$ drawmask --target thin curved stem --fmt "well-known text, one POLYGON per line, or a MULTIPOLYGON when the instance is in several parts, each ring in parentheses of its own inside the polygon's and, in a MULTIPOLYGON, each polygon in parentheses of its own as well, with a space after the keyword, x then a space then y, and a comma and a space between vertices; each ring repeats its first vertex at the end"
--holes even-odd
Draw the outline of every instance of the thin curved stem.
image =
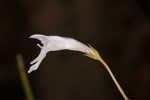
POLYGON ((122 96, 123 96, 124 100, 130 100, 127 96, 122 88, 119 84, 114 75, 109 67, 105 62, 103 59, 99 59, 99 60, 104 66, 108 72, 116 86, 122 96))

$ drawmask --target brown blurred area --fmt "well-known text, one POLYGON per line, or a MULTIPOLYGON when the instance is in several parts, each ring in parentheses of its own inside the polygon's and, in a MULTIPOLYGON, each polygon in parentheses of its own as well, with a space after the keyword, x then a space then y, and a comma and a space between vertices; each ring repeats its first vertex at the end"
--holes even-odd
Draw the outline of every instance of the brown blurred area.
MULTIPOLYGON (((22 89, 16 64, 16 59, 15 57, 17 53, 21 53, 24 58, 27 71, 29 67, 29 62, 37 56, 40 50, 36 45, 39 41, 28 39, 29 35, 35 34, 56 35, 72 37, 77 39, 85 43, 89 43, 98 50, 107 63, 111 66, 111 68, 119 82, 131 100, 149 100, 150 98, 149 91, 150 93, 150 16, 150 1, 142 0, 71 0, 0 0, 0 56, 0 100, 8 100, 12 99, 17 100, 26 100, 22 89)), ((48 54, 38 70, 28 75, 29 77, 36 100, 123 100, 123 99, 103 66, 96 61, 83 56, 76 52, 66 51, 61 51, 57 52, 52 52, 48 54)))

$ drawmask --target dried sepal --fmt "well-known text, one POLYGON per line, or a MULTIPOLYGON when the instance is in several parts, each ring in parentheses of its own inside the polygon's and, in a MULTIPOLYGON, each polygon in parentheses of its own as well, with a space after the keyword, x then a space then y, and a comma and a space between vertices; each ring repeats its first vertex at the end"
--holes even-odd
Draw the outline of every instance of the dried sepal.
POLYGON ((85 54, 84 55, 89 57, 95 60, 101 60, 102 59, 97 50, 94 48, 89 44, 88 43, 89 50, 87 51, 90 51, 85 54))

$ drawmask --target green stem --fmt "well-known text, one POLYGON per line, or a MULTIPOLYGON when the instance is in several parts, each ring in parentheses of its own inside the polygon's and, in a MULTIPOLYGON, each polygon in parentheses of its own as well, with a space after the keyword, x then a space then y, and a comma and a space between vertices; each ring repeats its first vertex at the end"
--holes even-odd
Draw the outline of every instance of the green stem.
POLYGON ((16 58, 17 60, 18 68, 21 80, 23 88, 24 88, 24 90, 27 100, 34 100, 34 99, 30 85, 26 74, 25 71, 24 67, 26 67, 24 65, 23 58, 21 54, 17 54, 16 58))

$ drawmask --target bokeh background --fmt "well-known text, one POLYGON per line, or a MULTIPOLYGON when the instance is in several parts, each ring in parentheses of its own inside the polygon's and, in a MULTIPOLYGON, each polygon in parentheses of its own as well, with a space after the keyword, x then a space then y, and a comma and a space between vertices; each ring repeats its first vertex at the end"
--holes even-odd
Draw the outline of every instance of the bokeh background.
MULTIPOLYGON (((0 100, 26 100, 21 83, 16 63, 16 54, 20 53, 23 55, 26 67, 25 66, 26 71, 30 67, 29 62, 37 56, 40 50, 36 45, 40 41, 29 39, 28 37, 33 34, 58 35, 72 37, 77 39, 85 43, 89 43, 99 51, 101 55, 110 66, 116 77, 128 96, 133 100, 150 100, 150 52, 150 1, 146 0, 0 0, 0 100)), ((96 61, 95 61, 84 56, 77 52, 66 51, 50 52, 38 70, 28 75, 36 100, 123 100, 123 99, 106 71, 102 65, 96 61)))

